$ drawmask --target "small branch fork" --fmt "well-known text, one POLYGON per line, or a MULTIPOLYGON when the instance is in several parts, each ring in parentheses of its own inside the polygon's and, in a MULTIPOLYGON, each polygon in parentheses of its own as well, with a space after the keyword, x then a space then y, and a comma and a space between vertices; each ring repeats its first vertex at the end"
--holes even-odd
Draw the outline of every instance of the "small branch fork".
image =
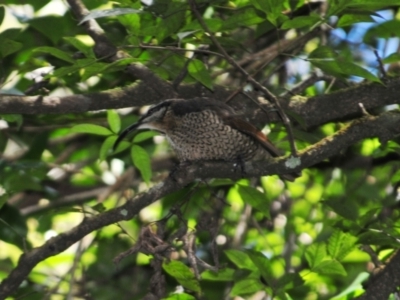
POLYGON ((214 44, 224 56, 227 61, 234 67, 241 72, 244 77, 250 82, 264 93, 267 98, 275 104, 278 110, 288 134, 289 139, 290 143, 292 156, 297 156, 297 152, 292 128, 291 129, 290 121, 280 104, 280 103, 276 96, 272 93, 265 87, 257 81, 244 69, 228 54, 215 37, 204 21, 202 17, 197 8, 197 3, 193 0, 188 0, 192 11, 196 17, 198 21, 209 37, 214 44))

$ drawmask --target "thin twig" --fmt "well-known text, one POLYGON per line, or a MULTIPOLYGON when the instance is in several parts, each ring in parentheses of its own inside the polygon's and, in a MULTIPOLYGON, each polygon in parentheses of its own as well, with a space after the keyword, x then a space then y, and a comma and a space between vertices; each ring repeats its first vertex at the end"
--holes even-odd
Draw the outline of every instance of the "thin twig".
POLYGON ((197 9, 195 0, 189 0, 190 6, 198 21, 209 37, 213 43, 219 50, 224 56, 227 61, 233 66, 241 72, 246 79, 263 92, 266 97, 275 104, 278 109, 281 118, 288 133, 291 148, 291 152, 293 156, 297 156, 297 152, 294 140, 293 132, 291 127, 289 118, 288 118, 275 95, 270 92, 267 88, 262 85, 257 81, 245 70, 228 54, 215 37, 206 24, 203 19, 201 15, 197 9))
POLYGON ((129 45, 123 47, 126 48, 139 48, 143 49, 160 50, 164 50, 162 51, 168 50, 172 52, 187 52, 200 53, 204 54, 213 55, 221 57, 225 57, 223 55, 217 52, 201 49, 187 49, 178 47, 168 46, 164 47, 160 46, 156 46, 150 45, 140 44, 139 46, 135 46, 129 45))
POLYGON ((375 49, 374 48, 374 53, 377 59, 377 60, 381 74, 382 74, 383 78, 386 78, 387 76, 386 69, 385 71, 384 67, 381 57, 379 55, 377 50, 375 49))

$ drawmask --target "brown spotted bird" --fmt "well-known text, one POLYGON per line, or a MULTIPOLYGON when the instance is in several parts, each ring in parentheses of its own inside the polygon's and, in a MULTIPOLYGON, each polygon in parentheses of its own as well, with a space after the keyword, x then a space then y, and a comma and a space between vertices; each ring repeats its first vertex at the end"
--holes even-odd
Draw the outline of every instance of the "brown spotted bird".
MULTIPOLYGON (((176 99, 166 100, 154 106, 134 124, 123 130, 114 145, 114 149, 127 134, 135 130, 148 129, 157 131, 165 135, 181 162, 207 161, 216 160, 241 162, 266 160, 271 157, 281 156, 281 152, 272 144, 262 132, 250 123, 240 118, 230 106, 222 102, 208 98, 195 98, 190 100, 176 99)), ((287 180, 293 181, 297 174, 289 174, 281 176, 287 180)))

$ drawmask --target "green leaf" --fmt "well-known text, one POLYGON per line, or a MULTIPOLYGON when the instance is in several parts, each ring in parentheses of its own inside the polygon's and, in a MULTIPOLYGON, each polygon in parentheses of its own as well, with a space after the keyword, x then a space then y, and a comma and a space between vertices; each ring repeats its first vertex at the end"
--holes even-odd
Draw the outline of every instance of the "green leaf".
POLYGON ((141 16, 137 14, 127 14, 123 15, 120 15, 118 18, 119 22, 126 28, 129 34, 137 35, 140 33, 141 23, 141 17, 145 18, 145 16, 141 16))
POLYGON ((230 268, 225 268, 218 270, 218 272, 214 272, 209 270, 202 272, 201 277, 203 280, 218 281, 232 281, 234 280, 234 276, 235 270, 230 268))
POLYGON ((110 136, 106 138, 102 145, 100 149, 99 158, 101 161, 105 159, 110 152, 111 154, 111 150, 114 144, 117 139, 117 136, 110 136))
POLYGON ((67 53, 59 49, 54 47, 49 47, 45 46, 43 47, 39 47, 33 50, 33 52, 38 52, 47 53, 62 60, 72 63, 74 63, 74 59, 67 53))
POLYGON ((4 6, 0 6, 0 25, 1 25, 4 19, 5 13, 5 8, 4 6))
POLYGON ((195 30, 191 31, 186 31, 177 33, 177 36, 180 41, 182 41, 185 37, 189 36, 198 31, 199 30, 195 30))
POLYGON ((349 220, 357 220, 358 216, 359 216, 358 207, 356 203, 351 199, 343 196, 339 197, 334 197, 332 196, 331 198, 323 202, 325 204, 329 206, 335 212, 341 216, 349 220))
POLYGON ((108 123, 111 129, 114 133, 118 133, 120 131, 121 127, 121 123, 119 114, 114 110, 107 110, 107 117, 108 123))
POLYGON ((10 197, 11 196, 6 193, 5 193, 1 195, 0 196, 0 210, 10 197))
POLYGON ((346 289, 342 290, 339 294, 329 299, 332 300, 337 300, 352 299, 355 294, 354 293, 355 291, 360 290, 360 286, 361 287, 363 282, 367 282, 366 281, 370 275, 370 274, 366 272, 362 272, 357 275, 357 276, 349 285, 346 289))
POLYGON ((254 264, 258 269, 265 280, 270 286, 273 284, 274 278, 272 270, 271 264, 268 258, 260 252, 255 251, 251 250, 248 250, 247 253, 254 264))
POLYGON ((334 1, 331 1, 329 6, 328 7, 327 16, 329 17, 333 15, 336 15, 342 12, 347 6, 350 1, 346 0, 338 0, 334 1))
POLYGON ((0 44, 0 53, 3 58, 21 49, 23 45, 23 44, 12 40, 7 38, 3 39, 1 39, 0 44))
POLYGON ((173 277, 184 287, 188 289, 196 292, 200 292, 200 286, 194 275, 186 265, 179 261, 172 261, 168 262, 164 262, 163 265, 163 269, 169 274, 173 277))
POLYGON ((333 50, 326 46, 321 46, 314 50, 309 56, 309 60, 313 65, 330 74, 339 77, 344 78, 347 76, 356 76, 360 77, 376 82, 381 82, 379 78, 365 69, 357 65, 351 61, 342 57, 337 55, 333 50))
POLYGON ((369 40, 378 38, 382 38, 386 39, 397 36, 398 38, 400 35, 399 29, 400 27, 400 20, 388 20, 390 21, 383 22, 376 26, 371 28, 365 35, 364 40, 369 40))
POLYGON ((300 16, 293 19, 285 21, 282 25, 281 28, 284 29, 301 28, 306 27, 310 27, 321 21, 321 18, 317 16, 300 16))
POLYGON ((188 70, 190 75, 201 83, 205 86, 211 90, 213 90, 212 81, 212 79, 208 71, 205 66, 200 60, 194 59, 192 60, 191 60, 188 66, 188 70))
POLYGON ((114 153, 115 154, 119 153, 125 150, 131 146, 131 143, 126 141, 121 141, 115 150, 114 153))
POLYGON ((346 0, 341 0, 347 3, 348 8, 363 9, 370 9, 379 10, 379 8, 385 8, 389 6, 399 6, 400 4, 399 0, 387 0, 383 1, 375 0, 354 0, 350 1, 346 0))
POLYGON ((69 75, 80 70, 81 68, 80 66, 74 65, 73 66, 63 67, 61 67, 57 69, 51 74, 46 75, 45 78, 47 78, 56 77, 61 78, 67 75, 69 75))
POLYGON ((305 254, 306 259, 311 269, 318 265, 325 259, 328 257, 326 249, 326 245, 322 243, 315 243, 313 244, 307 248, 307 250, 305 254))
POLYGON ((248 278, 235 282, 235 283, 231 291, 230 295, 233 296, 245 295, 252 294, 258 291, 263 290, 264 287, 262 283, 261 283, 259 279, 252 278, 248 278))
POLYGON ((384 246, 391 245, 395 247, 399 247, 399 243, 397 239, 391 236, 380 230, 370 230, 368 231, 363 233, 358 236, 358 243, 362 244, 373 245, 380 245, 384 246))
POLYGON ((9 114, 5 115, 0 115, 0 119, 1 118, 8 122, 16 122, 19 129, 22 124, 23 120, 23 119, 22 115, 18 114, 9 114))
POLYGON ((356 14, 358 13, 350 14, 346 14, 341 17, 338 22, 337 27, 341 27, 352 26, 356 23, 365 22, 370 22, 370 23, 374 22, 374 20, 371 16, 371 12, 368 12, 368 14, 356 14))
POLYGON ((125 67, 126 65, 137 62, 140 60, 137 58, 122 58, 124 59, 120 59, 111 63, 104 64, 103 68, 99 71, 99 73, 112 72, 118 71, 125 67))
POLYGON ((256 8, 265 12, 268 20, 269 21, 276 26, 280 25, 279 24, 279 21, 283 15, 282 12, 284 9, 283 4, 284 6, 284 1, 278 0, 252 0, 251 2, 256 8))
POLYGON ((144 181, 148 184, 149 184, 152 175, 151 166, 151 161, 149 156, 147 152, 141 147, 137 145, 133 145, 131 149, 131 156, 133 163, 139 170, 144 181))
POLYGON ((261 23, 265 21, 265 18, 261 17, 253 7, 245 7, 242 9, 238 9, 237 12, 230 17, 221 24, 221 30, 231 30, 237 28, 239 27, 237 26, 250 26, 255 25, 261 23))
POLYGON ((339 262, 335 260, 325 260, 313 268, 311 270, 316 273, 323 275, 337 275, 346 276, 347 274, 342 264, 339 262))
POLYGON ((109 129, 102 126, 97 125, 93 124, 80 124, 71 128, 71 132, 80 133, 86 133, 90 134, 103 135, 105 136, 113 134, 109 129))
POLYGON ((95 58, 95 55, 93 51, 92 47, 89 46, 83 43, 82 41, 75 37, 63 37, 63 39, 73 46, 81 52, 88 58, 95 58))
POLYGON ((338 260, 336 261, 340 261, 344 259, 346 255, 352 251, 357 240, 357 238, 350 235, 339 230, 335 230, 331 236, 328 241, 328 252, 332 258, 338 260))
POLYGON ((285 291, 291 289, 292 289, 298 286, 302 286, 304 284, 304 280, 302 279, 298 273, 287 273, 277 280, 276 285, 277 286, 279 290, 285 291))
POLYGON ((112 8, 114 9, 100 10, 96 10, 92 11, 83 18, 78 24, 79 25, 89 20, 94 19, 105 17, 121 15, 128 14, 135 14, 142 13, 142 11, 140 10, 129 8, 112 8))
POLYGON ((242 251, 232 249, 230 250, 225 250, 224 252, 231 261, 239 268, 253 270, 253 271, 257 270, 257 268, 254 264, 253 262, 248 255, 248 254, 242 251))
POLYGON ((164 300, 195 300, 197 299, 193 296, 186 293, 176 293, 172 295, 171 295, 166 298, 161 298, 164 300))
POLYGON ((81 77, 81 80, 84 81, 91 77, 102 73, 103 71, 108 65, 107 63, 99 62, 94 62, 96 63, 91 63, 83 67, 84 69, 84 71, 81 77))
POLYGON ((254 187, 239 185, 239 184, 234 187, 237 188, 237 189, 240 196, 245 203, 247 203, 264 214, 264 215, 268 217, 270 216, 270 212, 269 210, 270 204, 266 196, 261 192, 255 188, 254 187))
POLYGON ((400 53, 393 53, 391 54, 382 60, 383 63, 388 64, 400 61, 400 53))
POLYGON ((53 16, 48 16, 33 18, 28 21, 29 24, 44 36, 51 40, 53 44, 57 44, 60 39, 64 36, 67 30, 68 25, 64 16, 57 16, 51 15, 53 16))
POLYGON ((145 140, 147 140, 155 136, 159 135, 159 133, 155 131, 144 131, 139 133, 134 136, 133 141, 135 143, 139 143, 145 140))
POLYGON ((25 247, 29 245, 29 241, 27 239, 27 233, 28 231, 26 223, 26 218, 22 217, 18 209, 10 205, 4 204, 0 210, 0 240, 10 243, 15 245, 21 249, 26 249, 25 247))

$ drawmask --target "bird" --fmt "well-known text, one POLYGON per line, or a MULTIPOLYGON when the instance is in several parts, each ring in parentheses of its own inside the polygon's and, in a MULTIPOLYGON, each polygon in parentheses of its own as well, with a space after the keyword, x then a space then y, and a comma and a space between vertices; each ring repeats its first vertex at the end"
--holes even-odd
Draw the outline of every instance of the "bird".
MULTIPOLYGON (((261 161, 283 155, 280 151, 269 141, 262 131, 247 121, 239 117, 232 107, 225 103, 211 98, 198 97, 191 99, 171 99, 165 100, 152 107, 135 123, 129 126, 121 132, 114 144, 114 150, 123 139, 132 131, 143 129, 154 130, 164 135, 174 150, 180 162, 217 161, 232 161, 236 162, 261 161)), ((292 182, 298 175, 296 174, 286 174, 281 177, 292 182)))

